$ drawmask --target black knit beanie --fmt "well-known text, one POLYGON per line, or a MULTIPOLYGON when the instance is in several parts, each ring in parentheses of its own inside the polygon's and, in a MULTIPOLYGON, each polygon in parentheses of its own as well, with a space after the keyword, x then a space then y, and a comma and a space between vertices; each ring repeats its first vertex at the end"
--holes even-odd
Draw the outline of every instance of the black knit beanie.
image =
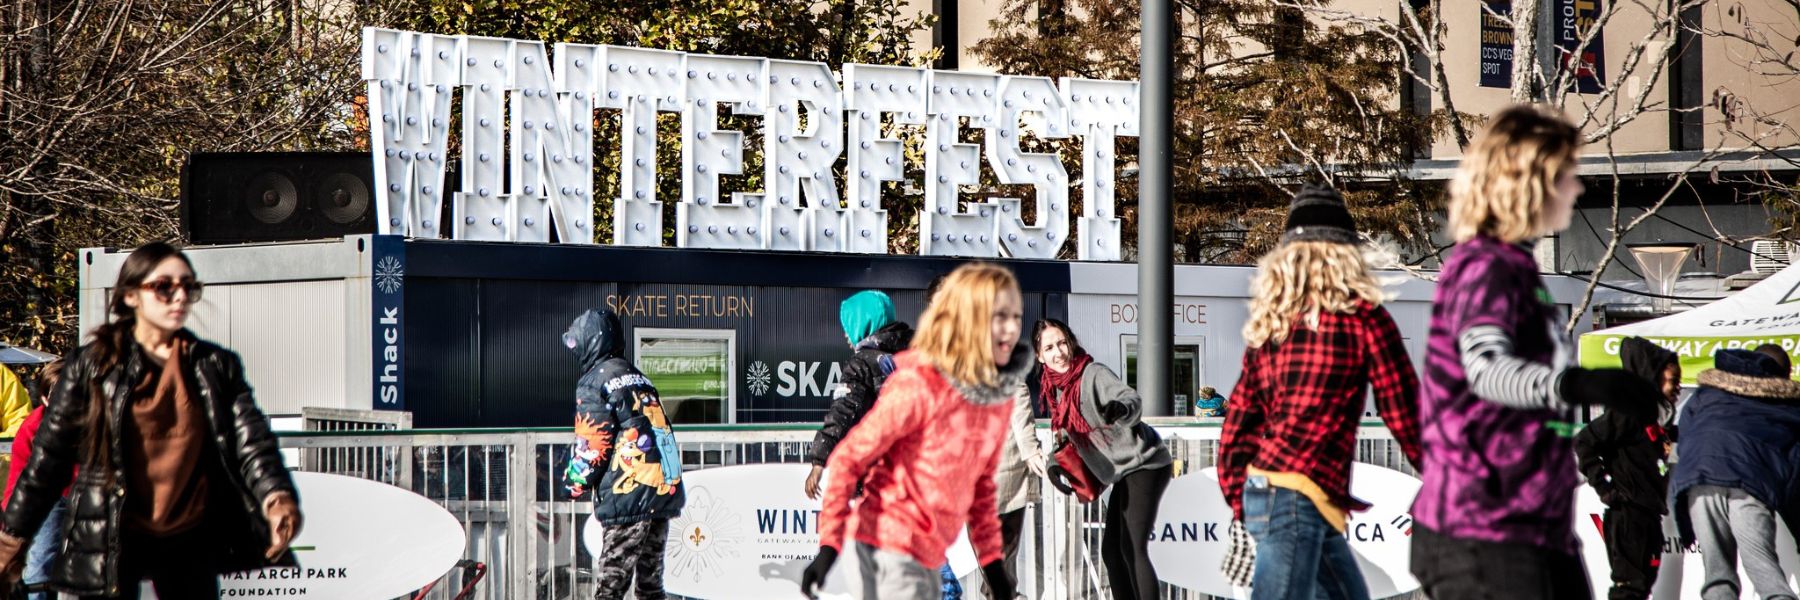
POLYGON ((1293 199, 1281 239, 1283 243, 1294 241, 1319 241, 1354 245, 1360 243, 1354 220, 1340 194, 1330 187, 1319 184, 1307 184, 1293 199))

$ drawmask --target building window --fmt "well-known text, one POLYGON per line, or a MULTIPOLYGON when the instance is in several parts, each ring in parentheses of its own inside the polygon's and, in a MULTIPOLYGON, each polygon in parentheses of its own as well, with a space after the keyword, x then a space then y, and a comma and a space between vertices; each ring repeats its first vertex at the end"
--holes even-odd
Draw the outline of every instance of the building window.
POLYGON ((735 330, 721 330, 636 328, 634 332, 635 364, 656 387, 670 421, 676 424, 713 424, 734 422, 736 413, 735 392, 735 330))
MULTIPOLYGON (((1157 406, 1146 406, 1144 416, 1193 416, 1199 388, 1212 384, 1205 383, 1203 356, 1204 337, 1195 336, 1177 336, 1174 341, 1174 357, 1172 365, 1171 398, 1163 400, 1144 398, 1145 403, 1160 402, 1157 406)), ((1124 361, 1122 376, 1126 384, 1136 388, 1137 376, 1138 350, 1137 335, 1121 335, 1122 353, 1124 361)))

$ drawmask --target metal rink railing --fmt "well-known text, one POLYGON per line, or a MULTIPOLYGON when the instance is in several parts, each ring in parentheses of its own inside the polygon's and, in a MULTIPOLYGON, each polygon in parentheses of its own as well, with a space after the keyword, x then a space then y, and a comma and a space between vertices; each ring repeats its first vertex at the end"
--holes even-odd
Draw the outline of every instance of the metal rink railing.
MULTIPOLYGON (((595 560, 580 543, 593 504, 570 499, 560 482, 573 438, 569 430, 546 429, 417 431, 318 426, 309 419, 308 432, 282 434, 282 448, 299 452, 298 470, 339 474, 383 482, 413 491, 444 507, 464 525, 468 541, 464 558, 487 565, 486 576, 475 586, 474 599, 501 600, 593 598, 596 584, 595 560)), ((1085 505, 1053 492, 1045 481, 1043 501, 1028 511, 1017 567, 1020 589, 1029 598, 1085 600, 1112 598, 1099 552, 1104 526, 1103 501, 1085 505)), ((686 471, 734 465, 805 462, 815 426, 693 426, 676 429, 686 471)), ((1211 466, 1217 454, 1218 426, 1158 426, 1177 465, 1177 476, 1211 466)), ((1384 428, 1367 425, 1360 430, 1357 460, 1414 474, 1384 428)), ((451 599, 471 574, 460 568, 444 575, 427 598, 451 599)), ((1159 598, 1189 600, 1209 596, 1164 584, 1159 598)), ((965 597, 980 598, 980 573, 964 580, 965 597)), ((1048 448, 1048 430, 1039 433, 1048 448)))

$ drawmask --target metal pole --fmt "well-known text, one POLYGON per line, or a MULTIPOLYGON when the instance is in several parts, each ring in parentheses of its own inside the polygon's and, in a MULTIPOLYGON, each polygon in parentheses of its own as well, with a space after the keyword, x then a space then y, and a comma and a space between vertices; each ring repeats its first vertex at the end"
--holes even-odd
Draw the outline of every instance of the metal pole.
POLYGON ((1173 8, 1171 0, 1143 0, 1141 13, 1139 201, 1137 220, 1139 281, 1138 286, 1138 390, 1145 403, 1145 415, 1156 416, 1169 415, 1172 408, 1170 384, 1173 343, 1173 289, 1171 187, 1173 32, 1173 8))

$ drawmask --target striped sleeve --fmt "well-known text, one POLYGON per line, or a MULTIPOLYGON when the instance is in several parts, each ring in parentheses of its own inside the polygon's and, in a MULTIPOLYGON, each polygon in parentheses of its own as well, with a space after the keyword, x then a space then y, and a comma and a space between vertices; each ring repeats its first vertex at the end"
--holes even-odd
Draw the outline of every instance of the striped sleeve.
POLYGON ((1490 402, 1516 409, 1547 409, 1560 403, 1554 388, 1561 371, 1544 364, 1529 361, 1515 355, 1513 340, 1499 326, 1481 325, 1464 329, 1458 337, 1460 360, 1471 389, 1479 397, 1490 402))

